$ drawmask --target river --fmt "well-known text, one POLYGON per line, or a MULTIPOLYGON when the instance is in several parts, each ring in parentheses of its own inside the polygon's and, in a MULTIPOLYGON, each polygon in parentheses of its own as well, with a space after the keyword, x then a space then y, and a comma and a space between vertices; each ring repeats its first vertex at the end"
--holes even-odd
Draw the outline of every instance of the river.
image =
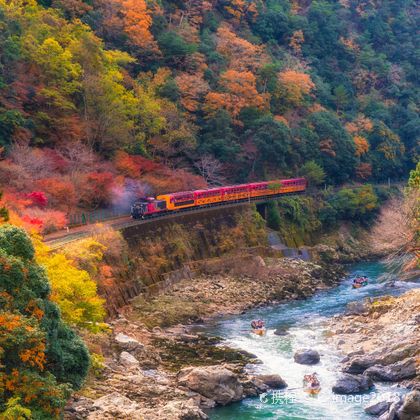
POLYGON ((363 408, 370 400, 387 393, 403 393, 405 390, 393 385, 377 385, 374 390, 364 395, 354 396, 338 396, 332 393, 331 388, 339 374, 339 362, 344 356, 327 343, 325 336, 326 328, 325 322, 329 317, 344 312, 347 303, 369 297, 384 295, 398 295, 411 288, 418 287, 418 284, 396 281, 393 286, 382 281, 387 274, 386 266, 379 262, 368 262, 352 266, 348 277, 337 287, 318 293, 311 298, 248 311, 246 314, 224 318, 206 326, 204 331, 208 334, 223 337, 228 345, 245 350, 254 354, 264 363, 260 365, 254 365, 250 368, 259 373, 278 373, 288 384, 288 388, 281 391, 272 391, 258 398, 249 398, 235 404, 210 410, 208 414, 212 420, 239 420, 270 419, 293 420, 350 420, 372 418, 364 413, 363 408), (321 354, 321 362, 314 366, 306 366, 293 363, 293 353, 299 348, 314 348, 321 354), (316 371, 323 386, 320 394, 315 397, 307 395, 302 389, 302 379, 304 375, 316 371), (261 337, 249 333, 250 323, 255 318, 265 319, 267 327, 267 336, 261 337), (351 279, 358 274, 366 274, 370 279, 369 285, 361 289, 351 289, 351 279), (283 336, 273 335, 276 328, 286 329, 287 334, 283 336))

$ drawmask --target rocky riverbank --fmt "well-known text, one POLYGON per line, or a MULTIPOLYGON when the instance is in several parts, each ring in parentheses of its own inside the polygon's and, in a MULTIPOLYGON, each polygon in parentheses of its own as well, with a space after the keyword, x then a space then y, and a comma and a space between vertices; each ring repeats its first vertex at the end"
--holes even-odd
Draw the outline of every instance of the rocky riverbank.
POLYGON ((334 392, 344 394, 363 392, 380 382, 395 383, 413 390, 404 398, 397 401, 384 401, 380 406, 366 409, 370 414, 374 414, 385 420, 420 418, 420 371, 419 367, 420 345, 420 290, 416 289, 405 293, 399 297, 386 296, 352 303, 348 306, 346 315, 335 317, 330 321, 330 335, 329 340, 346 355, 342 361, 342 369, 343 375, 335 386, 334 392))
POLYGON ((66 418, 79 419, 202 419, 207 417, 203 410, 219 405, 224 405, 265 391, 269 388, 283 388, 288 385, 278 375, 252 376, 243 368, 249 363, 259 363, 253 355, 221 346, 220 340, 193 333, 183 325, 203 321, 211 317, 242 312, 252 307, 308 297, 317 291, 335 285, 343 274, 340 267, 326 269, 314 263, 288 259, 265 259, 256 257, 246 264, 232 265, 227 268, 222 266, 205 269, 195 279, 182 281, 165 293, 152 299, 137 298, 110 327, 110 333, 99 335, 90 344, 91 349, 102 355, 84 389, 73 397, 66 410, 66 418))

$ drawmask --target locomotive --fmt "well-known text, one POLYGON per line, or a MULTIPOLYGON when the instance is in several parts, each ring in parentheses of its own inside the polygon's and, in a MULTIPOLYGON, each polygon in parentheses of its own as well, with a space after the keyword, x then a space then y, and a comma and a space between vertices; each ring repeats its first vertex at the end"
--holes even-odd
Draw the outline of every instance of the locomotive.
POLYGON ((277 180, 221 187, 202 190, 188 191, 158 195, 156 198, 152 197, 142 197, 135 201, 131 207, 131 215, 133 219, 142 219, 156 216, 189 208, 200 208, 208 206, 220 205, 231 202, 251 201, 256 198, 272 197, 278 195, 304 192, 307 186, 307 182, 305 178, 293 178, 295 179, 277 180))

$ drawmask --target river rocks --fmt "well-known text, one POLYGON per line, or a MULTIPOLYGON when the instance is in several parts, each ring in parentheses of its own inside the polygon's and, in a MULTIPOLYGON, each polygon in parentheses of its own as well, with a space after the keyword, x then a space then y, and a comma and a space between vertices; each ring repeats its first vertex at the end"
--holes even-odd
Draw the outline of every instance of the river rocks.
POLYGON ((136 410, 138 412, 139 408, 138 404, 117 392, 113 392, 94 401, 93 405, 94 413, 88 416, 89 419, 112 418, 108 416, 113 416, 113 418, 123 418, 142 419, 139 413, 136 414, 136 410))
POLYGON ((387 366, 377 365, 370 367, 363 373, 370 378, 375 381, 379 381, 394 382, 412 378, 416 376, 416 362, 414 358, 408 358, 403 361, 392 364, 387 366))
POLYGON ((379 416, 386 412, 387 412, 391 405, 391 401, 382 401, 369 405, 363 409, 368 414, 375 416, 379 416))
POLYGON ((371 379, 362 375, 355 375, 345 374, 340 377, 332 388, 332 391, 337 394, 351 394, 364 392, 369 390, 374 385, 371 379))
POLYGON ((276 374, 268 374, 264 375, 256 375, 255 378, 259 380, 266 385, 271 389, 283 389, 287 387, 287 383, 283 380, 281 376, 276 374))
POLYGON ((284 336, 288 335, 288 327, 282 327, 275 329, 274 334, 275 335, 280 336, 284 336))
POLYGON ((401 407, 397 413, 399 420, 412 420, 420 418, 420 391, 414 390, 407 394, 404 399, 401 407))
POLYGON ((361 374, 367 369, 373 366, 378 365, 386 366, 405 359, 408 357, 412 357, 416 354, 417 348, 417 343, 409 341, 407 342, 400 342, 387 347, 381 348, 374 352, 365 355, 352 357, 342 368, 343 372, 353 374, 361 374))
POLYGON ((238 401, 243 397, 243 388, 236 374, 229 370, 221 366, 209 366, 205 367, 191 367, 182 369, 177 376, 178 384, 198 393, 217 402, 218 404, 225 405, 231 402, 238 401))
POLYGON ((156 413, 156 419, 187 420, 204 420, 209 418, 191 399, 186 401, 171 401, 156 413))
POLYGON ((370 299, 366 299, 362 301, 357 301, 348 303, 346 307, 346 314, 349 315, 361 315, 366 314, 369 312, 370 304, 370 299))
POLYGON ((132 369, 136 369, 138 368, 140 364, 139 362, 134 356, 127 352, 123 351, 120 355, 120 364, 126 368, 131 370, 132 369))
POLYGON ((137 340, 122 333, 118 333, 115 337, 115 341, 119 347, 123 350, 130 352, 136 351, 137 350, 143 347, 143 344, 142 344, 137 340))
POLYGON ((316 364, 320 361, 320 357, 319 353, 315 350, 309 349, 302 349, 297 351, 294 355, 294 361, 297 363, 307 365, 312 365, 316 364))

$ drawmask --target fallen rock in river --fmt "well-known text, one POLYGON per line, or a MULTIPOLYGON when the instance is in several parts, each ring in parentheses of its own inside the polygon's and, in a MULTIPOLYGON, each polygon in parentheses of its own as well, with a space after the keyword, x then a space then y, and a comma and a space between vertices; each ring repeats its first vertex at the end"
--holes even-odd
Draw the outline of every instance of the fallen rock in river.
POLYGON ((345 374, 341 377, 340 377, 332 388, 332 391, 337 394, 351 394, 364 392, 372 388, 373 384, 371 379, 362 375, 357 375, 345 374))
POLYGON ((127 351, 131 352, 139 349, 143 347, 143 345, 139 341, 132 337, 130 337, 122 333, 118 333, 115 337, 115 341, 121 349, 127 351))
POLYGON ((288 386, 286 382, 282 379, 280 375, 274 374, 267 374, 265 375, 256 375, 255 378, 259 380, 266 385, 271 389, 282 389, 287 387, 288 386))
POLYGON ((373 404, 366 406, 364 409, 365 412, 373 416, 379 416, 386 412, 387 412, 391 405, 391 401, 380 401, 373 404))
POLYGON ((302 349, 297 351, 294 355, 294 361, 297 363, 307 365, 312 365, 317 363, 320 361, 320 357, 319 353, 315 350, 307 349, 302 349))
POLYGON ((206 367, 190 367, 182 369, 178 374, 177 380, 179 385, 187 387, 187 388, 215 401, 217 404, 225 405, 231 402, 238 401, 243 398, 243 388, 239 381, 238 376, 233 372, 221 366, 208 366, 206 367))
POLYGON ((370 367, 363 373, 375 381, 396 382, 404 379, 408 379, 412 378, 416 376, 416 362, 414 358, 408 358, 404 360, 387 366, 377 365, 370 367))
POLYGON ((407 394, 404 398, 403 403, 400 409, 398 410, 397 415, 399 420, 412 420, 420 418, 420 391, 414 390, 407 394))

